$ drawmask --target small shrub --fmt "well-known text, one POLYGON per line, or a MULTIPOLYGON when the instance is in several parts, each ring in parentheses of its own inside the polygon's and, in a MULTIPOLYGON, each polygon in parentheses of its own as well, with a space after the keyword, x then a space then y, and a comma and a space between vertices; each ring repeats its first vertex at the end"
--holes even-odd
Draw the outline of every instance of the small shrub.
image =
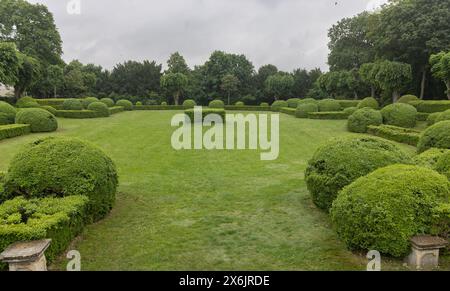
POLYGON ((191 99, 187 99, 189 100, 185 100, 183 103, 183 107, 186 109, 190 109, 193 108, 197 105, 195 101, 191 99))
POLYGON ((297 108, 297 106, 298 106, 301 99, 297 98, 292 98, 287 100, 288 106, 290 108, 297 108))
POLYGON ((435 121, 435 123, 442 121, 445 121, 450 120, 450 110, 447 110, 443 112, 438 115, 435 121))
POLYGON ((416 165, 433 169, 435 169, 437 164, 439 160, 445 153, 449 152, 449 150, 432 148, 420 154, 419 154, 413 158, 413 163, 416 165))
POLYGON ((33 97, 26 96, 21 98, 16 102, 16 106, 19 108, 39 108, 40 106, 33 97))
POLYGON ((435 124, 437 119, 438 119, 441 114, 441 112, 435 112, 437 113, 433 113, 428 116, 427 121, 427 125, 430 126, 435 124))
POLYGON ((288 103, 286 101, 282 100, 278 100, 276 101, 271 105, 271 109, 274 111, 280 111, 281 108, 285 108, 288 107, 288 103))
POLYGON ((412 101, 420 101, 420 100, 417 96, 413 95, 405 95, 403 96, 396 102, 401 103, 407 103, 407 104, 412 101))
POLYGON ((151 106, 157 106, 158 104, 159 103, 155 100, 147 100, 145 103, 146 105, 151 106))
POLYGON ((93 102, 88 106, 88 110, 90 111, 94 111, 98 113, 98 117, 108 117, 110 116, 110 112, 108 106, 103 102, 93 102))
POLYGON ((443 121, 433 125, 425 130, 422 134, 419 140, 418 147, 418 152, 421 153, 428 149, 433 148, 450 149, 450 121, 443 121))
POLYGON ((124 107, 122 108, 126 111, 132 111, 133 109, 133 105, 131 101, 127 100, 121 100, 117 101, 116 105, 119 106, 124 107))
POLYGON ((8 122, 7 124, 15 123, 14 122, 17 111, 13 106, 5 102, 1 101, 0 102, 0 113, 1 113, 5 115, 8 122))
POLYGON ((209 103, 209 108, 216 108, 221 109, 225 108, 225 105, 223 101, 221 100, 214 100, 209 103))
POLYGON ((165 102, 161 102, 161 106, 167 106, 168 105, 167 102, 163 101, 165 102))
POLYGON ((342 109, 340 104, 337 100, 331 99, 323 99, 318 102, 320 112, 332 112, 341 111, 341 109, 342 109))
POLYGON ((269 103, 265 102, 263 102, 259 105, 262 107, 270 107, 269 103))
POLYGON ((319 208, 326 210, 330 208, 332 203, 337 196, 338 192, 358 178, 367 174, 381 167, 398 163, 410 163, 410 157, 403 152, 399 147, 392 143, 378 138, 370 137, 361 137, 359 138, 352 138, 334 139, 319 148, 308 163, 305 175, 306 184, 314 202, 319 208))
POLYGON ((366 133, 369 126, 377 126, 383 124, 383 118, 381 112, 368 107, 364 107, 363 109, 359 109, 348 118, 348 129, 350 132, 361 133, 366 133))
POLYGON ((308 118, 309 113, 316 112, 318 112, 319 109, 317 104, 313 103, 305 103, 303 104, 299 104, 296 110, 296 114, 295 114, 297 118, 308 118))
POLYGON ((450 180, 450 151, 448 150, 447 150, 439 157, 438 161, 435 166, 435 170, 444 175, 450 180))
POLYGON ((58 127, 58 123, 56 117, 48 111, 38 108, 26 108, 28 109, 23 109, 17 113, 15 122, 18 124, 26 124, 30 125, 30 129, 32 133, 43 132, 51 132, 56 131, 58 127))
POLYGON ((433 210, 443 202, 448 201, 449 195, 449 182, 445 177, 430 169, 407 165, 393 165, 378 170, 357 180, 342 191, 333 204, 331 211, 331 217, 339 236, 351 250, 377 250, 382 253, 398 257, 406 255, 410 250, 410 238, 417 234, 431 233, 433 210))
POLYGON ((235 106, 241 107, 245 106, 245 103, 241 101, 239 101, 235 103, 235 106))
POLYGON ((81 110, 83 109, 83 105, 81 101, 77 99, 67 99, 63 102, 63 106, 62 104, 64 110, 81 110))
POLYGON ((45 110, 56 116, 57 112, 57 111, 54 107, 50 106, 41 106, 40 108, 45 110))
MULTIPOLYGON (((199 122, 204 122, 202 121, 206 118, 205 117, 211 114, 215 114, 219 115, 222 119, 222 121, 225 121, 226 113, 224 109, 216 108, 204 108, 202 111, 202 120, 199 122)), ((185 109, 185 114, 189 117, 192 123, 197 121, 195 119, 195 114, 194 109, 187 109, 186 111, 185 109)))
POLYGON ((144 104, 140 101, 137 101, 135 105, 137 106, 141 106, 144 104))
POLYGON ((4 186, 6 199, 22 195, 26 198, 61 197, 79 195, 84 195, 89 198, 90 212, 96 220, 105 216, 113 206, 118 182, 117 172, 114 163, 102 150, 90 144, 77 139, 61 138, 44 138, 36 141, 28 145, 14 157, 10 165, 4 186))
MULTIPOLYGON (((110 98, 103 98, 99 101, 103 103, 108 107, 113 107, 115 104, 114 100, 110 98)), ((89 106, 88 107, 89 109, 89 106)))
POLYGON ((81 100, 84 109, 87 109, 90 104, 95 102, 99 102, 99 99, 95 97, 87 97, 83 99, 82 98, 82 102, 81 100))
POLYGON ((377 110, 379 109, 379 104, 377 100, 375 98, 371 97, 368 97, 359 102, 358 107, 359 109, 366 108, 371 108, 377 110))
POLYGON ((384 123, 390 125, 409 128, 412 128, 416 126, 417 118, 417 110, 412 106, 407 104, 401 103, 397 103, 389 105, 381 110, 383 117, 384 123))
POLYGON ((343 111, 345 114, 349 116, 356 112, 359 109, 356 107, 347 107, 349 108, 345 108, 343 111))

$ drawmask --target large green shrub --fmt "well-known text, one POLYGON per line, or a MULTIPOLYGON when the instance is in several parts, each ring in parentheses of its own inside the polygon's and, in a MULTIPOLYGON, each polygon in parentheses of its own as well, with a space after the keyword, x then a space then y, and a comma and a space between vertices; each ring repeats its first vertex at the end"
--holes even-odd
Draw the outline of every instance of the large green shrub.
POLYGON ((282 100, 278 100, 274 102, 271 106, 272 110, 275 111, 280 111, 281 108, 285 108, 289 106, 288 105, 287 101, 282 100))
POLYGON ((418 146, 418 152, 420 153, 426 150, 431 148, 435 148, 450 149, 450 121, 443 121, 433 125, 425 130, 422 134, 419 141, 418 146))
POLYGON ((360 110, 356 107, 349 107, 347 108, 346 108, 342 111, 348 116, 349 116, 356 112, 358 110, 360 110))
POLYGON ((399 147, 392 143, 379 138, 369 137, 360 137, 358 138, 352 138, 334 139, 319 148, 308 163, 308 165, 305 175, 306 184, 312 196, 314 202, 319 208, 327 210, 330 208, 332 203, 337 196, 338 192, 358 178, 367 174, 381 167, 397 163, 410 163, 410 157, 402 151, 399 147))
POLYGON ((339 236, 351 250, 377 250, 382 253, 398 257, 406 255, 410 250, 410 238, 418 234, 431 233, 433 209, 443 202, 448 201, 450 193, 449 182, 445 177, 428 168, 406 165, 393 165, 379 170, 357 180, 342 191, 333 204, 331 211, 331 217, 339 236))
POLYGON ((297 106, 298 106, 301 99, 297 98, 292 98, 287 100, 288 106, 290 108, 297 108, 297 106))
POLYGON ((16 102, 16 107, 21 108, 39 108, 40 106, 33 97, 26 96, 21 98, 16 102))
POLYGON ((445 121, 450 120, 450 110, 447 110, 439 114, 435 120, 435 123, 442 121, 445 121))
POLYGON ((10 164, 5 183, 5 194, 7 199, 18 196, 22 196, 26 198, 59 197, 78 195, 84 195, 89 198, 90 212, 96 220, 105 216, 113 206, 118 180, 116 169, 114 163, 103 151, 89 143, 77 139, 61 138, 45 138, 34 142, 28 145, 15 156, 10 164))
POLYGON ((437 113, 433 113, 428 116, 427 121, 427 125, 430 126, 435 124, 437 119, 438 119, 441 114, 441 112, 435 112, 437 113))
POLYGON ((133 109, 133 105, 131 101, 127 100, 121 100, 117 101, 116 105, 124 108, 125 111, 132 111, 133 109))
POLYGON ((318 102, 320 112, 330 112, 341 111, 342 108, 340 104, 337 100, 331 99, 323 99, 318 102))
POLYGON ((193 108, 197 105, 195 101, 196 100, 188 99, 183 102, 183 107, 186 109, 191 109, 193 108))
MULTIPOLYGON (((216 108, 205 108, 202 110, 202 114, 200 122, 203 122, 206 116, 213 114, 219 115, 221 117, 222 121, 225 121, 226 115, 226 113, 224 109, 216 108)), ((193 123, 196 122, 195 117, 195 113, 194 109, 187 109, 186 111, 185 109, 185 114, 189 117, 191 122, 193 123)))
POLYGON ((445 175, 450 179, 450 151, 448 150, 442 154, 439 158, 437 164, 436 162, 435 168, 438 172, 445 175))
POLYGON ((99 102, 99 99, 95 97, 87 97, 83 99, 82 98, 82 102, 81 100, 84 109, 87 109, 90 104, 94 102, 99 102))
POLYGON ((0 113, 3 113, 7 119, 8 120, 8 124, 14 123, 16 114, 17 112, 16 108, 15 108, 11 105, 5 102, 1 101, 0 102, 0 113))
POLYGON ((416 155, 413 159, 413 163, 419 166, 427 167, 433 169, 435 169, 437 164, 439 160, 445 153, 450 152, 449 150, 443 149, 432 148, 420 154, 416 155))
POLYGON ((93 102, 88 106, 88 110, 90 111, 94 111, 98 113, 98 117, 108 117, 110 116, 110 112, 108 106, 103 102, 93 102))
POLYGON ((81 101, 77 99, 67 99, 63 102, 63 106, 62 104, 64 110, 81 110, 83 109, 83 105, 81 101))
POLYGON ((407 103, 407 104, 412 101, 420 101, 420 100, 417 96, 413 95, 405 95, 403 96, 396 102, 401 103, 407 103))
POLYGON ((383 124, 383 118, 381 112, 368 107, 358 110, 354 113, 348 118, 348 129, 350 132, 361 133, 366 133, 369 126, 377 126, 383 124))
POLYGON ((113 107, 115 104, 114 100, 110 98, 103 98, 99 101, 103 103, 108 107, 113 107))
POLYGON ((316 99, 310 98, 306 98, 304 99, 300 99, 302 100, 298 101, 298 105, 302 104, 311 103, 318 105, 318 101, 316 99))
POLYGON ((209 108, 212 108, 221 109, 225 108, 225 105, 223 101, 221 100, 214 100, 209 103, 209 108))
POLYGON ((21 110, 17 113, 15 123, 20 124, 26 124, 30 125, 31 132, 35 133, 38 132, 51 132, 56 131, 58 127, 58 123, 56 117, 52 114, 44 109, 36 108, 28 108, 21 110))
POLYGON ((450 100, 427 101, 425 101, 421 100, 419 101, 410 101, 409 104, 414 106, 418 111, 419 112, 429 113, 442 112, 450 109, 450 100))
POLYGON ((417 118, 417 110, 412 106, 408 104, 399 103, 389 105, 381 110, 383 117, 384 123, 390 125, 402 127, 411 128, 416 126, 417 118))
POLYGON ((302 103, 304 104, 299 104, 296 110, 296 112, 295 114, 297 118, 308 118, 309 113, 316 112, 318 112, 319 109, 317 104, 313 103, 302 103))
POLYGON ((6 125, 11 124, 10 119, 10 118, 7 114, 3 113, 0 112, 0 126, 2 125, 6 125))
POLYGON ((379 109, 379 104, 377 100, 375 98, 371 97, 367 97, 359 102, 358 107, 359 109, 366 108, 371 108, 376 110, 379 109))
POLYGON ((55 107, 44 105, 46 106, 41 106, 40 108, 45 110, 56 116, 57 113, 57 109, 53 108, 55 107))

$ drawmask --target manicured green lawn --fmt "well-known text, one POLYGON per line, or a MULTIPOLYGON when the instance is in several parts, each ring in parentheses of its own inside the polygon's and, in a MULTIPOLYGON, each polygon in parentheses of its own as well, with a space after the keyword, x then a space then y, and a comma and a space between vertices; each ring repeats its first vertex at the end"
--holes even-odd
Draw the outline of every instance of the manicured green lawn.
MULTIPOLYGON (((12 157, 22 145, 43 136, 55 135, 77 137, 93 142, 104 149, 117 164, 120 177, 120 186, 115 208, 107 218, 96 224, 87 227, 82 236, 74 242, 72 248, 82 252, 82 270, 342 270, 364 270, 367 262, 364 256, 352 254, 337 237, 330 224, 328 216, 314 207, 305 186, 303 177, 307 161, 319 145, 332 137, 348 135, 345 121, 300 120, 286 115, 281 115, 280 158, 274 162, 260 161, 259 151, 176 151, 172 149, 170 141, 173 130, 170 126, 170 119, 175 112, 155 112, 143 111, 121 113, 106 119, 82 120, 59 119, 60 127, 57 133, 25 136, 0 142, 0 170, 6 170, 12 157)), ((403 269, 401 260, 390 260, 382 266, 389 269, 403 269)), ((63 256, 52 268, 63 269, 66 261, 63 256)), ((450 261, 446 257, 443 261, 446 267, 450 267, 450 261)))

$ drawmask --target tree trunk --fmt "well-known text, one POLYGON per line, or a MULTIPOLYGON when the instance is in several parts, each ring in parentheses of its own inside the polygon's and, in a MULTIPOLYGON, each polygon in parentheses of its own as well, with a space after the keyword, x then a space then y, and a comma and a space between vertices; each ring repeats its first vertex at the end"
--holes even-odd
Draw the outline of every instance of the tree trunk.
POLYGON ((354 100, 358 100, 358 95, 356 91, 354 91, 354 100))
POLYGON ((57 98, 57 90, 55 85, 54 88, 54 98, 57 98))
POLYGON ((447 96, 450 101, 450 80, 446 82, 447 90, 447 96))
POLYGON ((376 98, 376 90, 374 86, 371 86, 371 97, 376 98))
POLYGON ((400 95, 397 90, 394 90, 392 94, 393 98, 393 103, 397 103, 398 99, 399 99, 400 95))
POLYGON ((422 76, 421 86, 420 99, 422 100, 424 99, 425 91, 426 82, 427 72, 427 68, 426 65, 423 69, 422 76))
POLYGON ((17 87, 14 87, 14 91, 15 101, 19 100, 22 96, 22 92, 23 93, 21 89, 17 87))
POLYGON ((230 103, 230 92, 228 92, 228 105, 232 105, 230 103))
POLYGON ((180 95, 178 91, 177 93, 175 93, 174 97, 174 101, 176 106, 179 105, 179 95, 180 95))

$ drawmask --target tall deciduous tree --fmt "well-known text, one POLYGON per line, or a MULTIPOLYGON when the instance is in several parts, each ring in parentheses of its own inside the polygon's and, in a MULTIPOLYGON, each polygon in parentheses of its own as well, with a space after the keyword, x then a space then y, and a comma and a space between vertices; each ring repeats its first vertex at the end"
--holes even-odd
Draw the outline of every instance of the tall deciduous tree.
POLYGON ((189 74, 190 70, 184 58, 179 52, 174 52, 169 58, 167 62, 168 68, 167 73, 181 73, 187 75, 189 74))
POLYGON ((56 65, 51 65, 47 67, 46 76, 46 81, 53 90, 53 97, 56 98, 57 96, 57 90, 63 86, 64 82, 64 72, 62 68, 60 66, 56 65))
POLYGON ((386 61, 384 61, 379 63, 378 73, 377 71, 376 78, 377 82, 383 90, 387 91, 392 92, 393 103, 398 102, 397 101, 400 96, 401 91, 407 88, 411 84, 412 78, 412 70, 410 65, 405 63, 386 61))
POLYGON ((282 73, 278 73, 275 75, 273 75, 267 78, 266 83, 266 88, 267 92, 273 96, 275 100, 284 99, 288 97, 294 84, 294 79, 290 74, 282 73))
POLYGON ((0 83, 8 86, 16 84, 19 67, 19 60, 16 47, 13 43, 8 43, 0 42, 0 83))
POLYGON ((239 81, 239 79, 235 76, 231 74, 226 74, 222 79, 221 89, 227 93, 228 101, 228 105, 231 105, 231 99, 230 101, 231 95, 231 94, 237 91, 238 91, 239 81))
POLYGON ((371 96, 376 99, 376 91, 378 87, 378 84, 376 78, 378 71, 379 67, 377 63, 366 63, 361 66, 359 70, 359 74, 362 81, 367 84, 371 87, 371 96))
POLYGON ((431 56, 430 59, 431 70, 434 76, 439 79, 443 81, 446 85, 447 89, 447 97, 450 101, 450 52, 444 53, 446 52, 441 52, 441 53, 434 55, 431 56))
POLYGON ((41 66, 39 62, 34 58, 18 52, 19 62, 19 67, 18 71, 17 80, 14 85, 15 93, 15 98, 17 99, 21 98, 24 92, 40 77, 41 71, 41 66))
POLYGON ((180 97, 182 93, 187 87, 188 83, 188 79, 187 76, 181 73, 167 73, 161 77, 161 88, 162 88, 173 95, 175 105, 179 105, 180 97))

